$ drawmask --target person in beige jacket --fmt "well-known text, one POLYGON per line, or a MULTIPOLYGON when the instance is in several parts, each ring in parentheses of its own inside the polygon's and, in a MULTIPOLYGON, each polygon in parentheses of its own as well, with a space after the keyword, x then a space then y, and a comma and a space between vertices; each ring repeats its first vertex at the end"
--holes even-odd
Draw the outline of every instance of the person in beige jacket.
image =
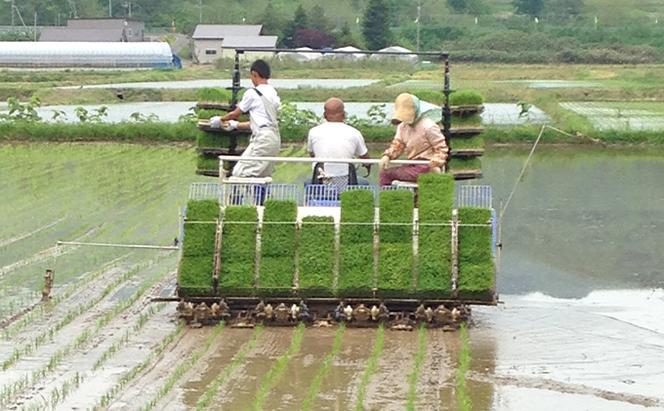
POLYGON ((416 182, 419 174, 430 172, 441 173, 447 161, 449 151, 444 137, 438 124, 426 117, 420 117, 420 102, 416 96, 406 93, 402 93, 395 99, 395 110, 391 124, 397 125, 396 134, 390 145, 384 152, 380 162, 380 186, 391 185, 393 180, 416 182), (410 165, 388 168, 389 162, 400 157, 405 152, 408 160, 429 160, 429 165, 410 165))

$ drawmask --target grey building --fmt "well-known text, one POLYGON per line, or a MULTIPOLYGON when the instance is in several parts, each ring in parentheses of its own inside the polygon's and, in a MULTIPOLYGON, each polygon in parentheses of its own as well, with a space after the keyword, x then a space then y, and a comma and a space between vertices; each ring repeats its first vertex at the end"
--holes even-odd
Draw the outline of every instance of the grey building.
MULTIPOLYGON (((192 37, 194 42, 194 61, 200 64, 209 64, 220 58, 227 57, 233 57, 235 48, 245 47, 270 49, 276 47, 277 40, 277 36, 263 36, 260 34, 262 29, 262 25, 217 25, 199 24, 196 28, 192 37)), ((251 59, 270 56, 272 52, 253 52, 249 53, 245 53, 245 58, 251 59)))
POLYGON ((41 33, 39 41, 45 41, 52 42, 56 41, 73 42, 79 41, 94 42, 140 42, 144 41, 144 35, 145 25, 143 21, 123 18, 88 18, 84 19, 69 19, 66 26, 50 27, 45 27, 41 29, 41 33))

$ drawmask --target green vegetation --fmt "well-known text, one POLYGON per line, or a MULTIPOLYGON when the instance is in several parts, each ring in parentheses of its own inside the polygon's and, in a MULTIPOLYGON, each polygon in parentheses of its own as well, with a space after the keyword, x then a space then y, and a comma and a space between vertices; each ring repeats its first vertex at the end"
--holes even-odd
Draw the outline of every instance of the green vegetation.
POLYGON ((219 217, 219 203, 215 200, 190 200, 187 206, 187 217, 184 226, 184 236, 183 251, 178 272, 178 278, 179 296, 208 296, 213 294, 214 249, 217 226, 216 222, 219 217))
POLYGON ((494 278, 495 272, 492 253, 492 229, 490 224, 491 214, 489 209, 467 208, 460 208, 459 213, 459 277, 458 284, 459 296, 463 298, 485 298, 490 295, 494 285, 494 278), (464 224, 471 224, 471 226, 464 226, 464 224))
POLYGON ((412 372, 408 376, 408 385, 407 404, 406 409, 409 411, 416 411, 417 387, 418 379, 422 370, 422 366, 425 360, 427 351, 426 339, 428 330, 422 323, 418 329, 418 348, 416 354, 412 372))
POLYGON ((220 333, 224 330, 225 326, 224 322, 221 322, 213 328, 212 332, 205 338, 201 348, 191 354, 189 358, 179 363, 177 367, 173 370, 159 390, 149 402, 141 408, 141 411, 148 411, 156 408, 159 401, 163 398, 172 390, 175 385, 184 375, 188 371, 193 368, 208 351, 220 333))
POLYGON ((380 192, 380 234, 378 277, 377 287, 380 296, 403 297, 406 292, 412 291, 413 283, 413 205, 414 197, 410 190, 389 190, 380 192))
POLYGON ((452 290, 451 283, 451 230, 448 225, 451 219, 454 195, 454 181, 452 176, 448 174, 437 174, 430 173, 420 175, 418 181, 419 186, 418 211, 419 222, 418 275, 417 291, 420 295, 441 297, 450 294, 452 290))
POLYGON ((378 367, 378 361, 382 353, 384 342, 384 327, 382 323, 377 330, 373 349, 369 358, 366 363, 366 366, 360 380, 356 402, 354 408, 355 411, 361 411, 365 409, 364 401, 366 397, 367 388, 372 376, 374 375, 378 367))
POLYGON ((373 264, 374 260, 373 245, 374 203, 373 193, 368 190, 354 190, 341 193, 341 218, 340 241, 340 263, 338 279, 338 294, 345 297, 369 295, 374 284, 373 264))
POLYGON ((301 322, 294 331, 292 337, 290 345, 287 351, 275 360, 272 366, 264 376, 256 391, 254 400, 251 409, 255 411, 259 411, 263 409, 263 405, 269 393, 283 376, 292 357, 297 354, 300 350, 305 329, 305 325, 301 322))
POLYGON ((265 204, 261 237, 261 249, 260 272, 258 284, 258 291, 261 295, 282 296, 287 296, 292 293, 293 281, 295 270, 295 257, 297 245, 296 235, 297 204, 293 201, 267 200, 265 204))
POLYGON ((244 361, 247 355, 257 344, 258 339, 264 330, 263 325, 258 325, 255 329, 249 341, 246 342, 233 357, 228 365, 226 365, 212 382, 208 386, 203 394, 196 403, 196 411, 202 411, 209 408, 214 398, 218 393, 221 386, 229 379, 232 374, 244 361))
POLYGON ((316 373, 311 381, 304 401, 300 409, 302 411, 308 411, 313 408, 313 404, 321 388, 323 381, 329 373, 333 365, 333 361, 340 351, 342 342, 342 338, 345 332, 345 323, 341 322, 335 334, 331 350, 324 358, 321 366, 316 373))
POLYGON ((333 291, 335 260, 335 229, 333 217, 318 217, 312 216, 303 218, 300 233, 298 261, 299 261, 299 286, 300 294, 304 296, 331 296, 333 291))
POLYGON ((256 264, 256 246, 257 212, 254 207, 246 206, 230 206, 225 208, 223 218, 221 248, 220 291, 222 295, 226 293, 253 295, 254 291, 256 264))
POLYGON ((471 356, 470 349, 470 343, 467 329, 465 325, 461 325, 459 334, 461 341, 461 347, 459 353, 459 361, 456 374, 456 396, 458 409, 462 411, 468 411, 472 409, 472 404, 471 399, 467 390, 466 381, 466 375, 470 367, 471 356))
POLYGON ((467 90, 457 91, 453 92, 450 96, 450 106, 475 105, 479 105, 484 103, 484 98, 479 92, 475 91, 467 90))

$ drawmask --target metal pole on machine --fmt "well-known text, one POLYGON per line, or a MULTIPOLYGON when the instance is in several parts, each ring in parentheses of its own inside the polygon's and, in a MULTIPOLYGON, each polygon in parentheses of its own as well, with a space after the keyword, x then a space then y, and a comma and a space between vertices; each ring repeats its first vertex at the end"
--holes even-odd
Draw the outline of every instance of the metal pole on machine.
POLYGON ((238 94, 241 89, 240 72, 240 55, 244 53, 244 51, 235 49, 235 53, 234 68, 233 70, 232 85, 231 89, 232 93, 231 105, 230 109, 233 110, 236 108, 238 101, 238 94))
POLYGON ((449 56, 446 54, 442 54, 441 56, 444 60, 444 91, 443 89, 444 97, 444 104, 442 108, 443 122, 443 133, 449 150, 451 150, 449 134, 451 127, 451 113, 449 101, 449 97, 451 93, 450 78, 450 71, 449 56))

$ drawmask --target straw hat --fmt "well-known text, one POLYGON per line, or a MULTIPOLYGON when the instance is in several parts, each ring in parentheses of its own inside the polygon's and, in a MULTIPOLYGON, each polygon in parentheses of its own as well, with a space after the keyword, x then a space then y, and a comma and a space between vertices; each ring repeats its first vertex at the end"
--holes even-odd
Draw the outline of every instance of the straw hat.
POLYGON ((417 97, 408 93, 402 93, 395 99, 395 110, 392 118, 392 122, 402 122, 408 124, 413 124, 420 115, 420 103, 417 97))

